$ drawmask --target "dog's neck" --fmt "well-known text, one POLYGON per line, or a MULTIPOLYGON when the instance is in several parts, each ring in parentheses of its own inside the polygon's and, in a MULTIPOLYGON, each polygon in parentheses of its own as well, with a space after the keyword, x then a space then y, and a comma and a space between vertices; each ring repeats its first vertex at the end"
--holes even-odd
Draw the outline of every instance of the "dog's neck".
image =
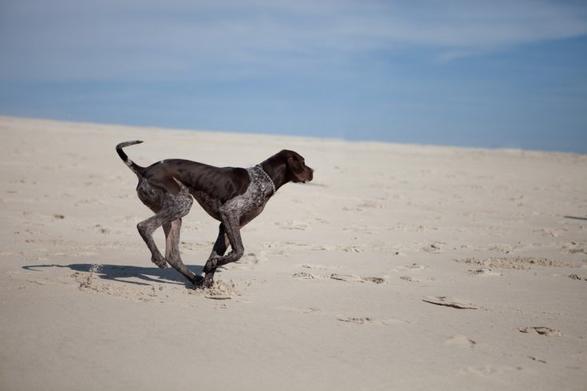
POLYGON ((273 164, 272 162, 268 162, 271 158, 259 164, 264 171, 269 177, 272 181, 274 185, 276 190, 290 181, 287 174, 287 164, 284 162, 278 162, 278 164, 273 164))
POLYGON ((263 183, 261 187, 267 187, 270 191, 269 197, 270 196, 276 193, 276 189, 275 185, 272 179, 263 168, 261 165, 257 165, 249 170, 250 174, 257 178, 257 181, 263 183))

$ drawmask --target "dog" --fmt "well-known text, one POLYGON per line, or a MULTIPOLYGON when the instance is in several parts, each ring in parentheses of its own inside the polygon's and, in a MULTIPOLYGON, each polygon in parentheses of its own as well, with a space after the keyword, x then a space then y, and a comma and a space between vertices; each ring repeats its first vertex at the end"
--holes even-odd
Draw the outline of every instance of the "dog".
POLYGON ((240 230, 262 212, 267 202, 281 187, 289 182, 305 183, 313 180, 313 169, 305 164, 305 159, 299 154, 290 150, 282 150, 252 168, 217 167, 182 159, 168 159, 157 162, 148 167, 141 167, 128 158, 123 148, 143 142, 139 140, 122 142, 116 146, 116 150, 121 159, 138 176, 137 194, 139 199, 156 214, 138 224, 137 229, 151 253, 151 261, 163 269, 169 264, 186 278, 195 287, 211 287, 217 268, 228 263, 238 261, 244 253, 240 230), (212 218, 220 222, 218 235, 210 255, 203 269, 204 276, 196 275, 187 268, 181 259, 179 249, 179 243, 182 218, 188 214, 194 198, 212 218), (166 239, 164 257, 153 240, 152 234, 159 226, 163 227, 166 239), (232 251, 225 254, 229 245, 232 251))

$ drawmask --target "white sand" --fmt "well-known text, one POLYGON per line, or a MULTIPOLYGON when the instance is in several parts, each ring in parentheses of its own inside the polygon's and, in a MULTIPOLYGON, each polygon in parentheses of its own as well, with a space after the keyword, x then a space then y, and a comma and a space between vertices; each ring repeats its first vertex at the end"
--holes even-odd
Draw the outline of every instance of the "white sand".
MULTIPOLYGON (((363 143, 271 136, 176 131, 8 118, 0 119, 0 345, 0 390, 15 390, 549 390, 586 390, 587 376, 587 155, 363 143), (284 186, 269 203, 263 214, 243 230, 246 257, 216 274, 219 286, 214 292, 191 291, 171 268, 162 272, 153 265, 134 225, 150 215, 133 192, 137 180, 113 151, 117 142, 139 138, 146 143, 126 149, 133 160, 144 166, 163 158, 186 158, 216 165, 251 166, 283 148, 298 150, 316 171, 314 184, 284 186), (208 298, 213 293, 223 294, 224 300, 208 298)), ((218 225, 196 205, 184 221, 182 252, 184 260, 198 271, 209 254, 218 225)))

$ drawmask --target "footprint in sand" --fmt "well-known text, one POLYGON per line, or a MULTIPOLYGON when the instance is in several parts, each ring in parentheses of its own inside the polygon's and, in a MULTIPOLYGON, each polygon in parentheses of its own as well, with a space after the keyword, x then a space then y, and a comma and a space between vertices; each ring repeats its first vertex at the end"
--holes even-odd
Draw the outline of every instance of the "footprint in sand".
POLYGON ((248 253, 243 257, 239 261, 240 264, 245 265, 254 265, 260 262, 263 262, 267 260, 266 252, 262 251, 261 250, 258 254, 254 253, 248 253))
POLYGON ((310 269, 327 270, 332 269, 337 267, 335 267, 317 264, 311 264, 313 265, 307 264, 302 264, 301 267, 305 269, 310 269))
POLYGON ((347 282, 364 282, 362 278, 360 276, 356 275, 348 274, 344 274, 332 273, 329 278, 335 280, 347 282))
POLYGON ((522 327, 517 329, 522 333, 531 334, 535 334, 545 336, 561 336, 562 334, 559 330, 544 326, 533 326, 529 327, 522 327))
POLYGON ((400 266, 393 269, 391 270, 394 272, 407 272, 424 270, 424 269, 428 268, 428 266, 415 263, 412 263, 412 264, 400 266))
POLYGON ((303 314, 307 314, 320 312, 320 309, 316 307, 310 307, 302 308, 296 307, 282 306, 278 306, 280 307, 276 307, 276 309, 284 311, 293 312, 303 314))
POLYGON ((299 248, 305 248, 309 246, 309 245, 303 242, 289 241, 287 241, 283 243, 283 246, 286 248, 296 247, 299 248))
POLYGON ((522 367, 518 367, 504 366, 496 367, 489 365, 485 365, 481 367, 476 367, 470 366, 459 370, 460 374, 466 374, 480 376, 482 377, 505 373, 506 372, 518 370, 522 370, 522 367))
POLYGON ((155 286, 147 284, 135 285, 131 285, 123 283, 110 281, 105 281, 96 276, 100 273, 101 265, 96 264, 91 267, 88 272, 76 272, 71 275, 79 284, 79 289, 83 291, 109 295, 137 301, 142 301, 146 302, 155 300, 159 295, 158 291, 163 287, 156 288, 155 286))
POLYGON ((359 211, 363 211, 363 209, 383 209, 384 205, 379 201, 375 200, 366 200, 356 205, 355 210, 359 211))
POLYGON ((566 243, 561 248, 570 254, 587 254, 587 246, 584 242, 583 244, 573 241, 566 243))
POLYGON ((377 284, 381 284, 385 282, 385 279, 382 277, 378 277, 370 276, 368 277, 362 277, 363 280, 367 282, 371 282, 377 284))
POLYGON ((528 358, 534 361, 539 362, 545 364, 547 364, 547 361, 542 359, 539 359, 533 356, 528 356, 528 358))
POLYGON ((238 269, 243 270, 249 270, 259 263, 266 262, 268 259, 267 252, 263 250, 254 253, 252 252, 245 254, 238 262, 231 264, 226 265, 230 268, 238 269))
POLYGON ((381 284, 385 282, 385 279, 382 277, 375 277, 371 276, 365 277, 361 277, 356 275, 348 274, 343 274, 333 273, 330 275, 330 279, 348 282, 358 282, 360 283, 369 282, 377 284, 381 284))
POLYGON ((347 317, 337 316, 337 320, 343 322, 348 323, 361 324, 372 323, 373 319, 370 317, 347 317))
POLYGON ((564 234, 567 229, 563 228, 564 229, 548 228, 540 228, 542 229, 537 229, 533 231, 536 232, 540 233, 544 236, 557 238, 564 234))
POLYGON ((84 273, 76 272, 72 275, 79 283, 79 289, 91 289, 95 290, 95 286, 94 282, 96 273, 99 273, 101 269, 101 264, 93 264, 89 269, 88 273, 84 273))
POLYGON ((513 246, 509 244, 494 244, 489 246, 488 246, 487 250, 494 252, 497 252, 502 253, 505 255, 509 254, 515 249, 521 247, 519 246, 513 246))
POLYGON ((308 223, 294 220, 287 220, 283 222, 275 222, 275 225, 282 229, 289 230, 299 230, 304 231, 309 229, 310 227, 308 223))
POLYGON ((428 296, 421 300, 423 301, 435 305, 449 307, 459 309, 479 309, 478 306, 459 299, 456 299, 444 296, 428 296))
POLYGON ((362 325, 367 324, 390 325, 404 324, 409 322, 398 319, 392 318, 381 320, 377 320, 370 316, 337 316, 336 319, 341 322, 351 324, 357 324, 362 325))
POLYGON ((326 245, 320 245, 312 248, 312 250, 317 251, 332 251, 336 250, 336 246, 326 245))
POLYGON ((360 247, 356 246, 345 246, 341 248, 344 252, 355 253, 361 253, 362 251, 360 247))
POLYGON ((444 344, 448 346, 453 346, 461 348, 473 348, 477 343, 477 342, 463 335, 456 335, 451 337, 444 341, 444 344))
POLYGON ((297 272, 292 274, 293 279, 294 278, 301 279, 320 279, 322 278, 311 273, 303 271, 300 272, 297 272))
POLYGON ((499 272, 493 271, 492 269, 486 268, 480 268, 476 269, 469 269, 468 271, 471 275, 485 277, 498 276, 502 276, 503 274, 499 272))
POLYGON ((422 282, 421 280, 417 279, 414 278, 410 276, 403 275, 399 277, 402 280, 409 282, 414 282, 419 283, 417 282, 422 282))
POLYGON ((221 280, 215 280, 212 287, 203 289, 187 289, 186 292, 191 295, 200 296, 207 299, 216 300, 229 300, 235 297, 240 296, 240 293, 235 282, 231 280, 226 282, 221 280))
POLYGON ((429 244, 422 247, 422 249, 424 252, 433 253, 440 253, 441 249, 441 245, 443 245, 447 243, 439 242, 435 242, 430 244, 429 244))
POLYGON ((96 228, 100 233, 104 234, 108 234, 110 233, 110 229, 107 228, 102 226, 101 224, 97 224, 93 227, 96 228))
MULTIPOLYGON (((349 282, 364 283, 368 282, 376 284, 381 284, 385 282, 385 278, 381 277, 371 276, 362 277, 357 275, 350 274, 346 274, 332 273, 328 275, 322 275, 311 273, 307 271, 302 271, 291 274, 293 278, 302 279, 323 279, 330 279, 340 281, 349 282)), ((307 264, 302 267, 305 267, 310 268, 307 264)))
POLYGON ((502 268, 503 269, 529 270, 536 266, 541 267, 580 267, 580 265, 576 262, 557 260, 553 260, 545 258, 533 257, 524 257, 516 256, 514 257, 502 257, 492 258, 494 257, 480 259, 476 258, 457 259, 456 262, 472 265, 479 266, 483 268, 494 269, 502 268))

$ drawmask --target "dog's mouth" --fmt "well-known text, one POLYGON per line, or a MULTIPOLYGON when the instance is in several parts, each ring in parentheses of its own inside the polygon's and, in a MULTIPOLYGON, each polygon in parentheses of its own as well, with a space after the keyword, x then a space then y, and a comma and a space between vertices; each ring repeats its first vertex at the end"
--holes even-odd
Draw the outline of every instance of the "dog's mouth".
POLYGON ((305 178, 304 179, 302 182, 305 183, 309 182, 313 180, 313 169, 312 169, 308 167, 305 178))
POLYGON ((313 169, 306 167, 301 175, 299 174, 294 176, 292 180, 295 183, 302 183, 304 184, 313 180, 313 169))

